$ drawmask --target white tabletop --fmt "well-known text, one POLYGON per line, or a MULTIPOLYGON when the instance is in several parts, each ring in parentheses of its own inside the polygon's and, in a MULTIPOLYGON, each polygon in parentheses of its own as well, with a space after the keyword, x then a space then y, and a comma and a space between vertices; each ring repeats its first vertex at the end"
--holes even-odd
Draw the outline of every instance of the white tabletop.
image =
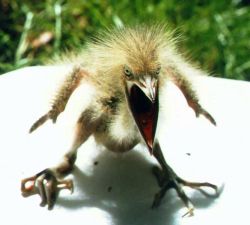
POLYGON ((52 224, 69 225, 87 224, 142 225, 203 224, 250 224, 249 209, 250 197, 248 191, 250 184, 249 174, 250 168, 249 146, 250 114, 250 84, 246 82, 207 77, 199 77, 193 78, 194 86, 199 94, 202 105, 213 115, 219 125, 215 127, 202 117, 197 119, 194 113, 187 105, 179 90, 172 84, 168 84, 164 93, 168 100, 161 107, 161 115, 159 119, 158 135, 167 161, 180 176, 188 180, 197 181, 208 181, 220 185, 225 184, 224 190, 219 198, 207 198, 198 191, 185 188, 186 192, 193 202, 196 208, 194 217, 181 217, 187 210, 173 189, 168 192, 159 208, 154 210, 150 208, 154 195, 159 189, 155 179, 151 173, 151 166, 157 163, 143 146, 138 146, 133 150, 120 156, 106 150, 99 146, 91 139, 81 147, 72 177, 75 185, 75 190, 72 195, 66 190, 61 192, 56 205, 52 211, 48 210, 39 206, 40 200, 38 195, 27 198, 21 197, 20 186, 21 179, 34 174, 58 161, 65 151, 69 141, 68 135, 72 132, 73 110, 77 110, 78 104, 83 96, 75 97, 75 106, 71 106, 59 119, 57 125, 48 122, 32 134, 27 133, 33 122, 47 111, 56 88, 69 68, 54 66, 46 67, 30 67, 11 72, 0 77, 0 133, 1 203, 0 224, 11 224, 52 224))

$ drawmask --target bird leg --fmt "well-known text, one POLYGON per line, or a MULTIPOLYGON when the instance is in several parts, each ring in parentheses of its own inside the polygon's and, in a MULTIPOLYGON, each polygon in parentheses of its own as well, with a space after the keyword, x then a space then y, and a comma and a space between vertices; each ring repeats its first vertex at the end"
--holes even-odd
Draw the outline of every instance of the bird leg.
POLYGON ((68 179, 64 180, 60 178, 63 177, 69 173, 73 170, 73 166, 76 158, 76 154, 70 155, 68 153, 60 164, 53 168, 48 168, 42 171, 31 177, 26 178, 21 181, 21 191, 23 196, 26 197, 36 194, 39 194, 41 198, 41 202, 40 205, 43 206, 48 205, 48 209, 52 209, 55 203, 60 190, 67 189, 73 192, 73 184, 72 180, 68 179))
MULTIPOLYGON (((59 192, 63 189, 68 189, 73 193, 73 184, 72 180, 63 180, 60 178, 65 176, 72 171, 76 158, 76 152, 81 143, 88 137, 85 137, 80 129, 83 126, 80 120, 77 125, 76 137, 71 149, 64 157, 61 163, 56 166, 56 167, 44 169, 44 170, 31 177, 26 178, 21 181, 21 191, 24 197, 27 197, 34 194, 39 194, 41 198, 41 206, 48 205, 48 209, 52 209, 56 201, 59 192)), ((49 119, 51 119, 55 123, 60 113, 64 111, 70 97, 75 90, 79 85, 82 79, 87 73, 79 67, 75 67, 71 73, 64 82, 62 86, 59 90, 49 112, 37 120, 31 127, 29 131, 31 133, 44 123, 49 119)))
POLYGON ((39 194, 41 198, 41 206, 45 206, 48 205, 48 209, 52 209, 55 203, 59 193, 63 189, 68 189, 73 193, 73 184, 72 180, 68 179, 62 179, 67 175, 73 170, 76 159, 77 154, 77 150, 83 142, 85 142, 92 132, 90 128, 86 129, 84 122, 89 119, 85 117, 85 121, 82 116, 78 122, 76 127, 75 138, 73 144, 68 153, 64 155, 63 159, 56 167, 48 168, 40 172, 33 176, 26 178, 21 181, 21 191, 24 197, 27 197, 35 194, 39 194))
POLYGON ((187 215, 191 216, 193 215, 194 207, 191 201, 185 193, 183 189, 183 186, 187 186, 193 188, 209 187, 215 190, 216 196, 218 195, 218 188, 216 185, 206 182, 190 182, 183 179, 178 176, 166 162, 162 153, 160 146, 158 142, 156 142, 154 146, 153 153, 154 157, 156 158, 159 163, 161 167, 161 170, 158 166, 153 168, 153 172, 157 179, 158 183, 161 188, 159 192, 155 194, 154 200, 151 208, 155 208, 159 206, 162 200, 166 193, 170 188, 174 188, 181 199, 187 208, 189 210, 183 216, 187 215))

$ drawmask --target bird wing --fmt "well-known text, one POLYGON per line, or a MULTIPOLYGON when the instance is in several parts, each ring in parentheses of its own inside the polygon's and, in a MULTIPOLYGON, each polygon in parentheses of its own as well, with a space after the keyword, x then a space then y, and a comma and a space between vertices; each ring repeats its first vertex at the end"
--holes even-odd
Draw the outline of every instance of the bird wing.
POLYGON ((185 75, 183 75, 180 73, 175 69, 176 70, 170 71, 168 69, 167 73, 170 78, 176 86, 180 89, 186 100, 190 108, 191 107, 193 109, 197 117, 200 115, 202 115, 207 119, 214 125, 216 126, 216 122, 214 118, 212 117, 210 113, 209 113, 200 105, 199 100, 199 99, 196 92, 192 87, 192 86, 191 82, 187 79, 185 75))
POLYGON ((44 115, 37 120, 31 127, 29 131, 30 133, 32 132, 42 125, 49 119, 50 119, 55 123, 60 113, 64 111, 70 97, 75 90, 80 84, 84 76, 88 75, 88 72, 83 69, 80 67, 75 67, 70 74, 66 79, 63 84, 60 88, 55 98, 50 110, 44 115))

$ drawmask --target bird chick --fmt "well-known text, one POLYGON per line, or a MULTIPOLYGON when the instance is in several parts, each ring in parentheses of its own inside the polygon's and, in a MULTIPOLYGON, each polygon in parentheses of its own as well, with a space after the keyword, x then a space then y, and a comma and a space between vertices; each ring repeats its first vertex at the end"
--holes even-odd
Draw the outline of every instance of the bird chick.
POLYGON ((75 128, 75 137, 71 147, 59 164, 52 168, 48 168, 31 177, 22 180, 22 191, 24 195, 39 194, 42 200, 41 206, 48 205, 49 209, 53 208, 58 192, 64 188, 73 189, 72 180, 63 180, 64 176, 72 171, 77 155, 77 150, 92 134, 97 142, 104 145, 107 149, 116 152, 125 152, 130 150, 139 143, 144 143, 150 154, 156 158, 160 166, 153 169, 161 189, 155 196, 152 207, 158 207, 168 189, 174 188, 188 209, 188 214, 192 215, 194 207, 184 191, 182 186, 188 186, 193 188, 204 187, 209 187, 217 191, 217 186, 210 183, 203 183, 189 182, 179 177, 166 162, 156 135, 156 131, 161 104, 160 99, 161 91, 168 80, 172 81, 181 91, 185 97, 189 106, 194 110, 196 116, 204 115, 212 124, 216 125, 215 119, 200 105, 199 100, 188 79, 190 75, 196 74, 198 70, 187 63, 177 51, 175 47, 175 42, 170 33, 164 25, 141 26, 129 27, 105 31, 88 43, 86 49, 81 53, 66 60, 74 66, 65 81, 58 91, 50 110, 33 124, 30 129, 31 133, 49 119, 56 123, 57 118, 65 109, 72 93, 83 84, 87 83, 93 87, 94 91, 93 100, 82 111, 75 128))

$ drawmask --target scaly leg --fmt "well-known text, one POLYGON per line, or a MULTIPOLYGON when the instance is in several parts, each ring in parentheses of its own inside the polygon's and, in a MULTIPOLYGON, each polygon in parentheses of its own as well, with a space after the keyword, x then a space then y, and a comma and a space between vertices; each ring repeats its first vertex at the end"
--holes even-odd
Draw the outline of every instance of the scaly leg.
POLYGON ((162 153, 160 146, 158 142, 156 142, 154 147, 153 154, 159 163, 161 167, 161 169, 157 167, 153 167, 153 172, 155 175, 161 188, 161 189, 155 196, 154 201, 151 208, 155 208, 159 206, 165 194, 170 188, 174 188, 176 191, 178 195, 184 203, 185 205, 188 209, 188 212, 183 216, 189 215, 193 215, 194 207, 191 201, 187 196, 184 191, 182 186, 188 186, 192 188, 209 187, 215 190, 217 196, 218 192, 218 188, 216 185, 206 182, 190 182, 183 179, 178 176, 166 162, 162 153))

